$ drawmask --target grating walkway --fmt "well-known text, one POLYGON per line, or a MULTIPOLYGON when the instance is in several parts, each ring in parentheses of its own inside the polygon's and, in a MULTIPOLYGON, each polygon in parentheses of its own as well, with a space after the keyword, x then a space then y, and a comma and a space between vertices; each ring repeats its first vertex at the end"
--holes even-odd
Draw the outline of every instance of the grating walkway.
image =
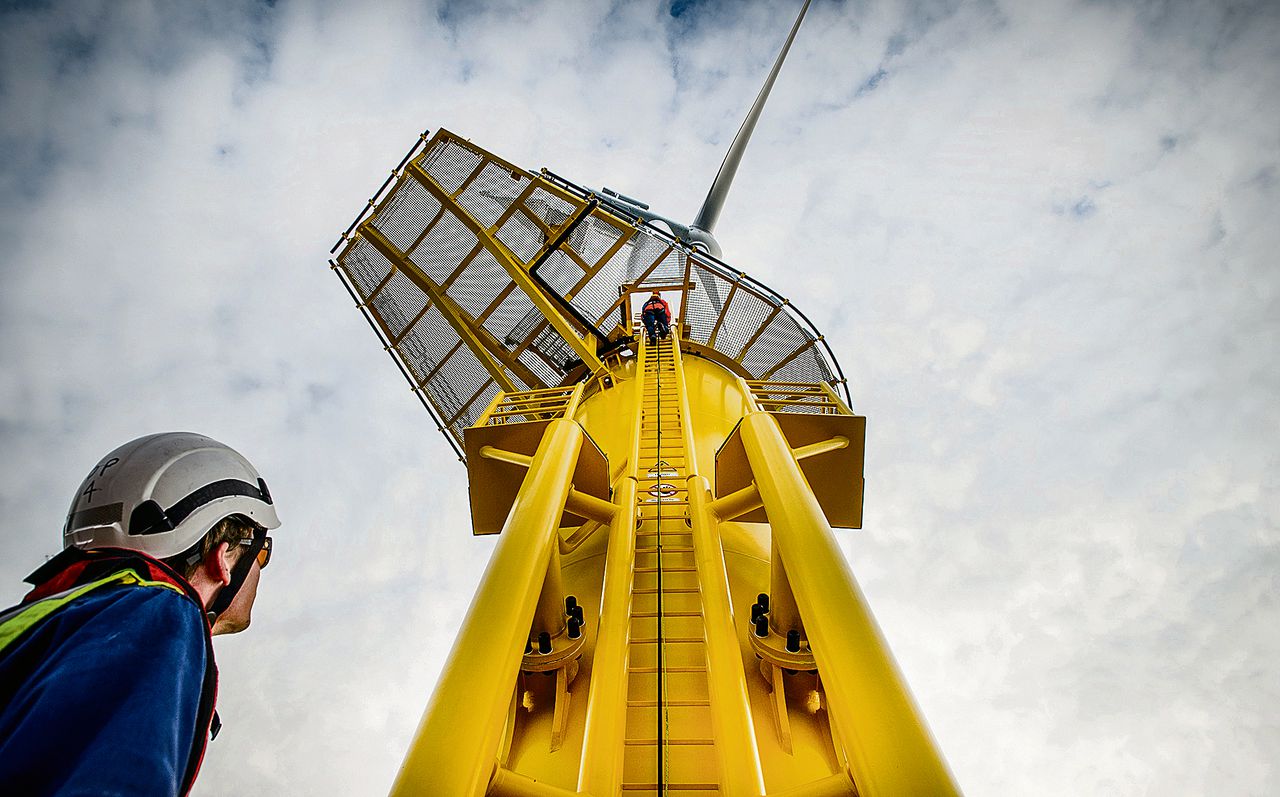
POLYGON ((687 523, 687 456, 676 376, 678 359, 673 335, 641 350, 640 364, 646 381, 641 423, 635 578, 632 605, 627 718, 622 791, 628 795, 719 795, 719 777, 712 732, 702 605, 694 559, 692 534, 687 523))

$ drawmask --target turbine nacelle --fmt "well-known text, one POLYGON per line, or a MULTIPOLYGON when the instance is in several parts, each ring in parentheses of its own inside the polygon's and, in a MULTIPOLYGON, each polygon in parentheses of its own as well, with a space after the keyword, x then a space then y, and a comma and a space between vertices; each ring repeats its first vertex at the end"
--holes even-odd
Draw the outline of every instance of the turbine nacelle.
POLYGON ((722 250, 717 240, 711 232, 694 225, 686 225, 650 210, 647 204, 607 188, 603 188, 593 194, 600 200, 625 215, 651 223, 660 223, 666 226, 674 236, 698 250, 717 258, 722 257, 722 250))

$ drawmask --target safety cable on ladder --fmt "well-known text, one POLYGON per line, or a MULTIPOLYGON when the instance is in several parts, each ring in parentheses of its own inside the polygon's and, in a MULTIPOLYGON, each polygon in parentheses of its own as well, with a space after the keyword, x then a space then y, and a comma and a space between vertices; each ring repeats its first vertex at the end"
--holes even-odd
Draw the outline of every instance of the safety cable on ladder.
POLYGON ((656 489, 657 505, 656 523, 657 597, 657 719, 658 723, 657 756, 658 796, 664 795, 666 774, 665 737, 666 712, 663 700, 663 684, 665 679, 663 633, 664 607, 662 545, 662 506, 664 498, 663 479, 665 471, 662 444, 662 411, 661 352, 655 338, 654 359, 656 403, 657 447, 655 468, 657 472, 656 481, 652 489, 656 489))

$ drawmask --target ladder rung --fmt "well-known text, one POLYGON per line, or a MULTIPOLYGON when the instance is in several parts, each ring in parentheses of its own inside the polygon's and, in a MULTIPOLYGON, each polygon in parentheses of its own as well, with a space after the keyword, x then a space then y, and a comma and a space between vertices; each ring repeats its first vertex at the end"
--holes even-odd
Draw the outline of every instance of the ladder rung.
MULTIPOLYGON (((703 615, 700 611, 663 611, 661 616, 666 617, 698 617, 703 615)), ((656 618, 661 615, 658 612, 633 612, 631 618, 656 618)))
POLYGON ((655 666, 651 667, 633 667, 629 668, 629 672, 636 673, 656 673, 660 671, 672 673, 691 673, 706 672, 706 667, 682 666, 669 666, 661 668, 655 666))
MULTIPOLYGON (((664 745, 692 746, 703 746, 714 745, 714 740, 710 739, 668 739, 661 740, 664 745)), ((646 746, 659 744, 657 739, 632 739, 628 738, 623 742, 627 745, 640 746, 646 746)))
MULTIPOLYGON (((719 785, 712 783, 693 783, 683 784, 665 783, 663 787, 665 791, 719 791, 719 785)), ((645 791, 656 792, 659 786, 655 783, 624 783, 620 785, 623 791, 645 791)))

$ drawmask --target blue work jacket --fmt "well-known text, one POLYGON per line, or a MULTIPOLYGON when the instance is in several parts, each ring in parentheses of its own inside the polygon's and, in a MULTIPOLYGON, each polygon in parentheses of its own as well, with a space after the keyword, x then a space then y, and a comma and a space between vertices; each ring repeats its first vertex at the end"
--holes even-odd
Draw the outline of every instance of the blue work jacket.
POLYGON ((85 552, 70 549, 28 578, 41 583, 20 605, 0 614, 0 793, 19 795, 90 795, 169 796, 185 794, 194 781, 208 737, 217 692, 209 625, 197 596, 181 576, 152 558, 112 548, 85 552))

